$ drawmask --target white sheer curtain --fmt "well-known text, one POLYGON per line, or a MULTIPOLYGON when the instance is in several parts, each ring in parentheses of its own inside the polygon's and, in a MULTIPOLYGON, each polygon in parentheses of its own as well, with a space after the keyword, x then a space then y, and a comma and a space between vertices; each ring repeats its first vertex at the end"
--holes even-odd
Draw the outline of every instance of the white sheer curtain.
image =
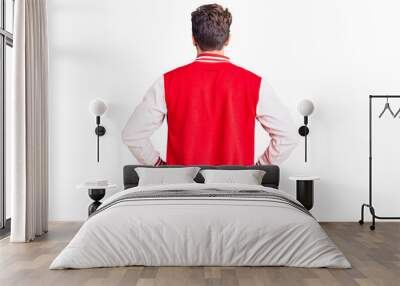
POLYGON ((12 108, 9 113, 10 129, 6 136, 11 136, 9 149, 10 153, 8 165, 10 169, 9 174, 11 193, 11 231, 10 242, 25 242, 30 241, 46 232, 48 227, 48 118, 47 107, 48 85, 48 57, 46 0, 15 0, 14 49, 13 91, 10 104, 12 108))

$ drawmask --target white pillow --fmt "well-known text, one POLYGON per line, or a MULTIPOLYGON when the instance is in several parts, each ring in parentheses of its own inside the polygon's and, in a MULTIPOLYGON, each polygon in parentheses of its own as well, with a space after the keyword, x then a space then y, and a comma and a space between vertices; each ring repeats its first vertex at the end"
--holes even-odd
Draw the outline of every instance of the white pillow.
POLYGON ((194 183, 194 179, 201 168, 197 167, 189 167, 169 168, 165 167, 161 168, 154 168, 138 167, 134 169, 138 175, 139 179, 138 186, 153 185, 178 184, 190 183, 194 183))
POLYGON ((223 170, 207 169, 200 172, 204 178, 206 183, 234 183, 238 184, 257 185, 261 185, 264 176, 266 172, 261 170, 223 170))

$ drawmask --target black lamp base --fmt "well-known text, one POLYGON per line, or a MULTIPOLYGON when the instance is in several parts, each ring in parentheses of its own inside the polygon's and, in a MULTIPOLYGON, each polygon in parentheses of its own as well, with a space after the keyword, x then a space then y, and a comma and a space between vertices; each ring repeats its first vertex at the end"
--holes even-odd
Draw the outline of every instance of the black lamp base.
POLYGON ((102 126, 100 125, 96 127, 95 130, 95 134, 99 136, 101 136, 105 135, 106 131, 106 129, 102 126))
POLYGON ((299 134, 304 137, 305 135, 306 137, 309 133, 309 129, 308 127, 304 125, 305 126, 301 126, 298 130, 299 134))

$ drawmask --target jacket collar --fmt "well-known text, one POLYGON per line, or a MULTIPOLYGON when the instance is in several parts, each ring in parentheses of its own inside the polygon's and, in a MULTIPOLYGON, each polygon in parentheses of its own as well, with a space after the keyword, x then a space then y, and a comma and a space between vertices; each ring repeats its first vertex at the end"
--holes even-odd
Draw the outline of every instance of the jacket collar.
POLYGON ((229 57, 225 57, 227 56, 211 53, 202 53, 198 55, 195 60, 197 62, 206 62, 213 63, 226 62, 230 62, 230 61, 229 57))

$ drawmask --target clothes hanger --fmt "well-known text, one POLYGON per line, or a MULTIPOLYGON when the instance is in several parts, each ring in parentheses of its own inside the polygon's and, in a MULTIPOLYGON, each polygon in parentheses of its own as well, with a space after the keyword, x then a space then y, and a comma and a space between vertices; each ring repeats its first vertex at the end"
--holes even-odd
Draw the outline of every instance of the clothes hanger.
POLYGON ((396 115, 395 115, 390 106, 388 99, 388 97, 386 97, 387 102, 386 100, 386 102, 383 110, 379 116, 380 119, 386 111, 387 109, 390 112, 393 117, 396 117, 400 110, 396 112, 396 115))
POLYGON ((400 112, 400 107, 399 110, 395 113, 394 117, 396 118, 400 112))

